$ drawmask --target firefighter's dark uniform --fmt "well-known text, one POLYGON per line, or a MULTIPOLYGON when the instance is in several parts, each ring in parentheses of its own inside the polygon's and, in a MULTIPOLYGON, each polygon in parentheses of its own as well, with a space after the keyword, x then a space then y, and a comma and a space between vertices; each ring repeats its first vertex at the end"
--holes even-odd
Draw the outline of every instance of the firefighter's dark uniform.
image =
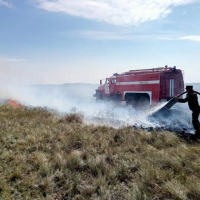
POLYGON ((200 135, 200 124, 198 119, 200 112, 200 106, 199 106, 197 94, 194 92, 192 91, 188 93, 185 99, 177 99, 178 102, 183 103, 188 102, 188 103, 190 110, 192 110, 193 114, 192 112, 192 121, 195 131, 196 129, 196 135, 197 133, 199 137, 200 135))

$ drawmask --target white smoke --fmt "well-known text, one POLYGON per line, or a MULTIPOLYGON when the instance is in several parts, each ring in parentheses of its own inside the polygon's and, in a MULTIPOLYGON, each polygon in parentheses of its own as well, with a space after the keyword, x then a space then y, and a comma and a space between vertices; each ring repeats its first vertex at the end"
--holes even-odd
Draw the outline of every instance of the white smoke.
MULTIPOLYGON (((104 124, 115 127, 130 126, 145 127, 143 128, 153 127, 153 128, 166 126, 167 128, 184 125, 185 127, 190 129, 192 128, 191 119, 191 112, 186 104, 176 104, 171 110, 170 114, 163 116, 158 116, 155 118, 150 118, 149 115, 151 114, 152 110, 139 111, 124 105, 117 105, 112 102, 96 102, 93 96, 98 85, 90 84, 74 84, 52 85, 30 85, 30 82, 37 81, 36 76, 32 76, 30 71, 28 71, 23 68, 16 68, 4 63, 0 60, 1 75, 0 84, 0 99, 5 100, 11 99, 18 101, 28 107, 30 106, 37 107, 46 107, 50 109, 55 109, 61 112, 80 112, 84 114, 86 123, 99 124, 104 124)), ((195 84, 195 90, 200 91, 200 84, 195 84)))
POLYGON ((118 128, 124 126, 135 126, 145 128, 164 128, 181 129, 185 128, 188 129, 192 129, 191 118, 191 111, 189 111, 187 104, 176 104, 171 110, 169 114, 163 116, 149 117, 153 111, 151 110, 144 110, 142 111, 136 110, 131 107, 127 107, 122 103, 121 105, 117 105, 112 102, 97 102, 93 96, 98 85, 88 84, 66 84, 62 85, 31 85, 27 86, 19 85, 7 86, 3 93, 5 98, 6 96, 11 99, 16 100, 28 107, 30 106, 37 107, 46 107, 50 109, 55 109, 61 112, 80 112, 84 114, 85 122, 87 123, 100 125, 104 124, 118 128))

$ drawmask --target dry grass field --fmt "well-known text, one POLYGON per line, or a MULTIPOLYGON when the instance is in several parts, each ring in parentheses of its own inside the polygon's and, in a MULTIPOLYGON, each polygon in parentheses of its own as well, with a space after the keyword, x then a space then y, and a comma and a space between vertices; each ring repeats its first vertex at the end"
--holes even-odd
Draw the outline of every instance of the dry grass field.
POLYGON ((15 109, 9 106, 1 105, 0 108, 0 199, 74 199, 78 200, 87 199, 111 200, 136 199, 200 199, 200 144, 194 142, 188 143, 181 139, 171 132, 158 132, 154 131, 148 132, 130 127, 118 129, 104 126, 84 125, 83 118, 80 114, 67 114, 62 116, 54 111, 48 111, 42 108, 29 108, 15 109))

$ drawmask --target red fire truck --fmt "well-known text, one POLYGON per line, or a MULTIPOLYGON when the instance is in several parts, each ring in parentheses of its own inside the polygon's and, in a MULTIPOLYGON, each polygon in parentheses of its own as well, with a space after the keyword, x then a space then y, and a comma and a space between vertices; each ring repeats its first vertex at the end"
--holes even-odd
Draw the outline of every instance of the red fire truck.
POLYGON ((146 105, 154 105, 160 102, 167 101, 176 95, 181 94, 184 90, 184 86, 183 71, 174 67, 170 67, 166 66, 161 68, 133 70, 120 74, 114 74, 110 78, 106 78, 104 86, 102 84, 102 80, 100 80, 100 86, 96 90, 96 94, 92 95, 98 100, 105 100, 122 101, 126 101, 126 105, 132 105, 135 107, 140 107, 146 105))

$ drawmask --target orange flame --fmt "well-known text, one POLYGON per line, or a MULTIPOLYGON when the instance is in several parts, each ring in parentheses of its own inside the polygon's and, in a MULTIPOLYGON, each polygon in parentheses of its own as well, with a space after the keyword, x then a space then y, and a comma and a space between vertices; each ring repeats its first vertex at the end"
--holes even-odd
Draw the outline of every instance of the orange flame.
POLYGON ((15 108, 23 108, 24 106, 20 104, 13 100, 8 100, 7 103, 15 108))

